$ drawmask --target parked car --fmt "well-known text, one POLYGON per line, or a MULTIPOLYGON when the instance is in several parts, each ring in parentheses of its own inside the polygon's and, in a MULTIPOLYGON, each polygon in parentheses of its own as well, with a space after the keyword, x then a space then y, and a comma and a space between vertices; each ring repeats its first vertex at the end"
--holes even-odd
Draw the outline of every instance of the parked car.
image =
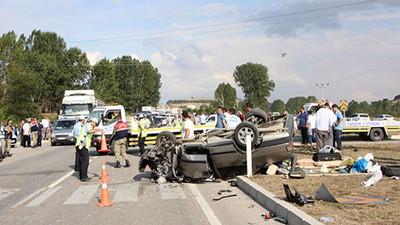
POLYGON ((390 115, 386 114, 381 114, 383 115, 379 115, 378 118, 377 116, 375 120, 381 121, 382 120, 391 120, 389 121, 394 120, 394 117, 390 115))
POLYGON ((159 134, 156 139, 156 145, 152 149, 141 156, 139 164, 139 171, 143 172, 147 165, 152 171, 152 179, 158 179, 182 182, 183 181, 202 181, 209 177, 213 174, 223 179, 227 179, 242 174, 246 174, 246 137, 248 133, 251 138, 253 172, 257 174, 266 164, 277 162, 292 158, 293 148, 292 150, 295 125, 292 115, 285 115, 274 117, 267 119, 265 112, 260 109, 254 109, 247 113, 245 122, 240 123, 236 128, 218 128, 196 135, 194 139, 184 140, 176 140, 176 138, 170 131, 164 131, 159 134))
POLYGON ((356 114, 352 114, 350 117, 350 120, 353 121, 370 121, 370 118, 368 114, 364 113, 354 113, 356 114))
POLYGON ((76 140, 72 132, 73 128, 77 121, 76 119, 59 119, 61 120, 57 120, 52 130, 51 139, 51 145, 54 146, 58 143, 63 144, 73 144, 77 141, 76 140))

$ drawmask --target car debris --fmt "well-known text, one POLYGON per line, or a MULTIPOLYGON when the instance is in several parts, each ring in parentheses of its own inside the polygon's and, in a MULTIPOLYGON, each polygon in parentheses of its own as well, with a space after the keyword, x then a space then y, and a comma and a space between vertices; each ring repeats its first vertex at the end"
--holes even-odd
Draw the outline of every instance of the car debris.
POLYGON ((380 180, 382 179, 382 175, 381 166, 379 165, 375 165, 373 166, 372 167, 371 172, 373 172, 373 174, 369 179, 368 181, 360 183, 365 187, 369 187, 375 184, 380 180))
POLYGON ((224 192, 233 192, 229 189, 222 189, 218 191, 218 195, 220 195, 224 192))
POLYGON ((139 164, 139 171, 143 173, 147 165, 152 171, 152 177, 155 181, 160 177, 165 177, 166 181, 189 182, 202 182, 211 177, 226 179, 246 173, 246 145, 245 140, 246 134, 250 134, 252 138, 252 157, 253 173, 259 172, 266 164, 278 162, 286 159, 290 159, 293 152, 294 122, 293 115, 284 115, 267 118, 265 112, 260 109, 253 109, 247 113, 245 122, 240 123, 236 128, 218 128, 196 135, 194 139, 188 140, 177 140, 173 134, 167 131, 163 131, 157 136, 155 147, 141 156, 139 164))
POLYGON ((295 195, 293 195, 288 184, 283 184, 285 193, 288 201, 291 202, 293 202, 301 206, 305 205, 306 204, 313 204, 315 200, 314 199, 312 196, 308 197, 302 194, 293 186, 292 186, 295 191, 295 195))
POLYGON ((214 197, 213 199, 214 201, 218 201, 224 198, 234 197, 238 195, 236 194, 228 194, 230 195, 225 195, 217 197, 214 197))

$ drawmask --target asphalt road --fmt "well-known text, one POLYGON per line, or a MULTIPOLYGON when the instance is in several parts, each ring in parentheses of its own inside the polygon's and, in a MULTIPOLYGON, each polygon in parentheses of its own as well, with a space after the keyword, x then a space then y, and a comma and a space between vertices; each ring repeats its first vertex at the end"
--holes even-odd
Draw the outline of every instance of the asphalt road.
POLYGON ((67 145, 51 147, 46 141, 42 147, 33 149, 18 147, 12 149, 13 156, 0 163, 0 224, 4 225, 9 224, 97 224, 207 224, 280 224, 274 221, 264 221, 261 217, 265 210, 237 188, 231 186, 226 182, 217 183, 189 184, 168 183, 160 185, 151 182, 149 178, 149 170, 142 174, 138 172, 137 165, 139 159, 137 149, 130 149, 128 156, 133 167, 116 169, 114 156, 98 156, 93 148, 90 152, 89 176, 94 178, 89 182, 81 182, 73 170, 75 150, 73 146, 67 145), (116 205, 102 208, 94 205, 99 202, 101 194, 101 183, 97 180, 101 171, 102 160, 106 161, 106 167, 109 178, 108 187, 110 199, 116 205), (220 189, 229 189, 238 196, 215 201, 212 200, 220 189))

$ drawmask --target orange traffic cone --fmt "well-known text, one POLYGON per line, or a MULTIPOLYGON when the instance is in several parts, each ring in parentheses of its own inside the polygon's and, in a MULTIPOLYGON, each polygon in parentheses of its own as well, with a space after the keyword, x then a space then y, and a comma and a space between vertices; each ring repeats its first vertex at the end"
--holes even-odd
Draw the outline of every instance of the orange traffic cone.
POLYGON ((102 163, 101 176, 102 177, 97 180, 100 181, 103 183, 105 183, 111 181, 111 179, 109 179, 107 173, 105 165, 105 161, 103 159, 102 163))
POLYGON ((108 207, 114 205, 115 203, 110 202, 109 197, 107 183, 103 182, 102 185, 101 195, 101 199, 100 203, 96 204, 96 206, 101 207, 108 207))
POLYGON ((107 145, 104 133, 102 136, 101 145, 101 149, 97 152, 102 153, 107 153, 111 151, 111 150, 107 148, 107 145))

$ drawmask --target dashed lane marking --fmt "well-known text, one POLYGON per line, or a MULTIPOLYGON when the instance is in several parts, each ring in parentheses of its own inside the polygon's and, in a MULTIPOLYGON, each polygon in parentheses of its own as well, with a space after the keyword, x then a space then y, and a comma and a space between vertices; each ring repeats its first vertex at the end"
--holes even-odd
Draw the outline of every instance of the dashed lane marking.
POLYGON ((116 193, 114 197, 113 202, 134 202, 138 201, 139 183, 140 182, 130 182, 132 183, 121 184, 119 185, 116 193))
POLYGON ((58 191, 62 186, 57 186, 59 187, 51 188, 49 189, 38 197, 36 198, 27 205, 26 207, 31 207, 40 205, 43 202, 47 199, 52 195, 58 191))

